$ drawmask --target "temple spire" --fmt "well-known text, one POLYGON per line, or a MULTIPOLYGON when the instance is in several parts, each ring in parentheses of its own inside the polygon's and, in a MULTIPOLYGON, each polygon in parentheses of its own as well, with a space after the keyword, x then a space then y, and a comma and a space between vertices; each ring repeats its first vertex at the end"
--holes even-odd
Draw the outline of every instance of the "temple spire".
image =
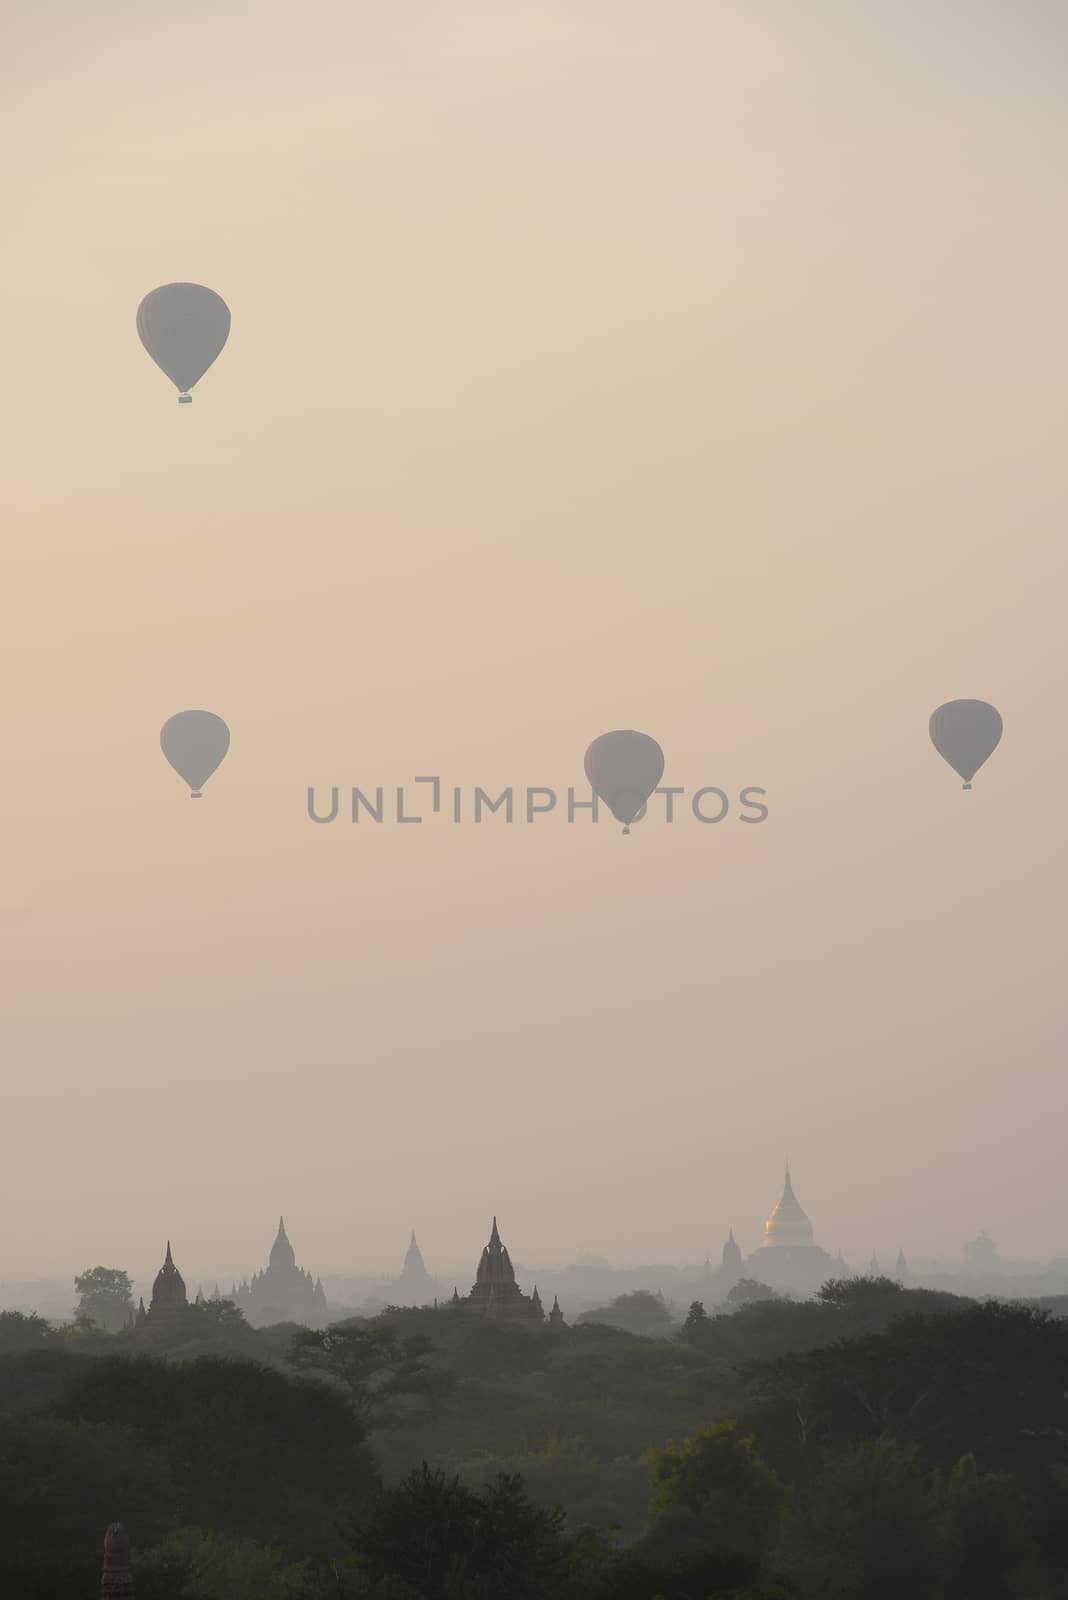
POLYGON ((100 1591, 102 1600, 133 1600, 133 1582, 130 1558, 130 1543, 125 1529, 120 1522, 112 1522, 106 1530, 103 1545, 104 1555, 100 1591))
POLYGON ((501 1243, 496 1216, 493 1217, 491 1234, 489 1243, 491 1247, 495 1246, 499 1247, 501 1243))
POLYGON ((296 1264, 294 1250, 285 1230, 284 1218, 280 1215, 277 1235, 269 1254, 269 1265, 283 1269, 293 1269, 296 1264))
POLYGON ((428 1273, 413 1228, 400 1275, 396 1282, 399 1305, 426 1305, 433 1294, 433 1282, 428 1273))
POLYGON ((153 1283, 150 1307, 146 1319, 154 1324, 173 1316, 187 1304, 185 1283, 173 1260, 171 1244, 168 1239, 164 1263, 157 1274, 153 1283))

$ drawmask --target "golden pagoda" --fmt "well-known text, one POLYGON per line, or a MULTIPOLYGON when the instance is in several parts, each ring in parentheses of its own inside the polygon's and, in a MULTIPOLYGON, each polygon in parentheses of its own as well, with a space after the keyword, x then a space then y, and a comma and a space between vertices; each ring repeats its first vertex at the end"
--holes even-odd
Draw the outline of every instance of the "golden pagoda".
POLYGON ((765 1223, 765 1247, 776 1248, 814 1245, 814 1231, 810 1221, 797 1200, 792 1187, 790 1172, 787 1164, 782 1195, 765 1223))

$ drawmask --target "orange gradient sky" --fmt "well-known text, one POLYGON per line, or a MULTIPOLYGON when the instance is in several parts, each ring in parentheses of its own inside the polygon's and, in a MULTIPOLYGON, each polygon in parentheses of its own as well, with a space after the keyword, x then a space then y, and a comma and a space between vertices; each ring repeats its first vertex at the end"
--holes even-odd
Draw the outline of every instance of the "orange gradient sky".
POLYGON ((397 1269, 414 1225, 431 1269, 475 1262, 495 1210, 515 1259, 549 1264, 588 1248, 620 1261, 700 1259, 733 1228, 753 1249, 788 1157, 819 1242, 864 1262, 874 1250, 951 1258, 983 1226, 1010 1257, 1064 1254, 1065 625, 1066 12, 1051 0, 902 6, 895 0, 576 0, 134 4, 11 0, 0 80, 4 215, 2 585, 0 1039, 6 1084, 0 1199, 9 1221, 0 1278, 79 1270, 92 1261, 153 1271, 168 1235, 188 1276, 257 1266, 283 1210, 300 1260, 318 1272, 397 1269), (427 772, 466 788, 580 784, 586 744, 616 726, 645 729, 666 751, 666 783, 768 789, 764 826, 564 824, 311 825, 306 787, 395 785, 427 772), (217 288, 234 313, 229 345, 185 408, 136 340, 135 307, 151 287, 184 278, 217 288), (993 700, 1007 731, 969 796, 928 745, 930 710, 958 695, 993 700), (232 751, 195 807, 158 749, 165 717, 201 705, 226 717, 232 751))

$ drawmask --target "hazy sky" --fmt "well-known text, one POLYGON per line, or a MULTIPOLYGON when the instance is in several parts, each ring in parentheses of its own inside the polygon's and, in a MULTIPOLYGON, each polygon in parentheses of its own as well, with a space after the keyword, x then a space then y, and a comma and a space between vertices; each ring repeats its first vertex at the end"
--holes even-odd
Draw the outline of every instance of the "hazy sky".
POLYGON ((516 1259, 698 1260, 733 1228, 752 1249, 790 1157, 798 1194, 826 1247, 951 1257, 983 1225, 1010 1255, 1064 1254, 1066 647, 1067 12, 1060 0, 366 0, 187 0, 181 5, 8 0, 0 81, 3 248, 1 836, 4 1278, 108 1264, 154 1270, 168 1235, 188 1276, 262 1264, 281 1210, 301 1260, 317 1272, 397 1268, 414 1225, 430 1267, 476 1262, 494 1210, 516 1259), (449 786, 580 785, 586 744, 617 726, 652 733, 667 753, 666 783, 768 789, 767 823, 581 824, 311 824, 306 786, 392 786, 434 772, 449 786), (233 308, 231 341, 186 408, 140 347, 133 320, 143 293, 182 278, 212 285, 233 308), (930 710, 958 695, 993 700, 1006 718, 1002 745, 967 795, 927 742, 930 710), (216 710, 232 728, 231 755, 195 806, 159 751, 160 724, 187 706, 216 710))

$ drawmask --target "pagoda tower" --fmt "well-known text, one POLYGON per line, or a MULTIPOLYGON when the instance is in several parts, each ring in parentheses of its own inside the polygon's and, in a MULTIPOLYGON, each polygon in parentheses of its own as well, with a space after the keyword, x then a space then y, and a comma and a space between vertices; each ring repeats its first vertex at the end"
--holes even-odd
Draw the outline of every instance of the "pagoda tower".
POLYGON ((765 1246, 773 1248, 783 1247, 812 1246, 814 1242, 814 1231, 811 1223, 799 1204, 793 1190, 789 1167, 787 1164, 782 1195, 765 1223, 765 1246))
POLYGON ((782 1193, 765 1224, 763 1245, 743 1261, 742 1274, 770 1287, 804 1293, 813 1293, 827 1280, 839 1274, 839 1268, 832 1257, 815 1242, 813 1226, 798 1201, 793 1188, 790 1170, 787 1165, 782 1193))
POLYGON ((516 1282, 514 1269, 498 1230, 497 1221, 494 1216, 490 1238, 482 1253, 476 1273, 476 1281, 467 1297, 462 1300, 454 1293, 454 1302, 459 1301, 465 1311, 523 1323, 532 1326, 544 1326, 544 1312, 536 1290, 533 1296, 524 1295, 516 1282))
POLYGON ((555 1329, 560 1329, 566 1326, 561 1309, 559 1305, 558 1296, 554 1296, 554 1303, 548 1317, 548 1325, 555 1329))
POLYGON ((268 1266, 232 1290, 231 1297, 255 1327, 289 1321, 319 1323, 325 1321, 328 1311, 325 1293, 320 1279, 313 1280, 311 1274, 297 1266, 294 1249, 285 1230, 284 1218, 280 1216, 277 1234, 270 1250, 268 1266))
POLYGON ((424 1306, 433 1299, 435 1286, 427 1270, 413 1230, 401 1273, 396 1282, 394 1296, 398 1304, 424 1306))
POLYGON ((101 1600, 131 1600, 134 1592, 130 1556, 130 1541, 121 1522, 112 1522, 106 1530, 103 1544, 104 1556, 101 1578, 101 1600))
POLYGON ((161 1326, 174 1321, 184 1313, 188 1306, 186 1286, 173 1260, 170 1240, 167 1240, 165 1260, 154 1281, 149 1309, 145 1311, 142 1297, 136 1319, 136 1326, 161 1326))

